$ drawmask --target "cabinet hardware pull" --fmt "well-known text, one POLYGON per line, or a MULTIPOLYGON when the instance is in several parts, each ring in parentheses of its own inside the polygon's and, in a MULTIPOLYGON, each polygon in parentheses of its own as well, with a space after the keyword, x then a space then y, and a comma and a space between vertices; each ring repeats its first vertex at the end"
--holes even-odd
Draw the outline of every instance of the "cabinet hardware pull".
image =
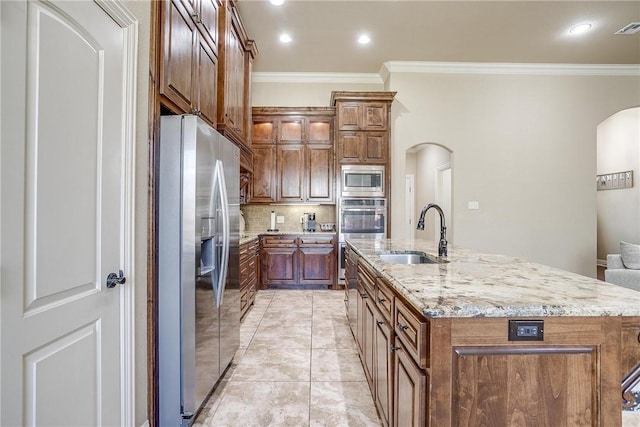
POLYGON ((400 349, 400 347, 393 345, 390 348, 391 351, 396 351, 400 349))
POLYGON ((368 297, 366 293, 362 293, 361 295, 360 293, 361 298, 366 299, 364 298, 368 298, 368 297))
POLYGON ((376 321, 377 326, 378 325, 381 325, 385 322, 383 321, 378 321, 380 320, 376 321))
POLYGON ((402 323, 398 322, 398 326, 400 330, 405 331, 409 328, 407 325, 403 325, 402 323))
POLYGON ((378 298, 378 302, 381 303, 385 302, 387 300, 383 298, 378 298))

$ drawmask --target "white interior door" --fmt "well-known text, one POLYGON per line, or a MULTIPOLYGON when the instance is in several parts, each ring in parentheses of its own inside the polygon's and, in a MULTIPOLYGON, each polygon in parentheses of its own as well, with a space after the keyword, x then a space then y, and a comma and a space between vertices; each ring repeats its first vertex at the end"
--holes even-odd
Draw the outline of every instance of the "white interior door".
POLYGON ((102 9, 111 7, 89 1, 57 2, 1 2, 1 103, 2 123, 0 153, 0 211, 1 387, 0 424, 4 426, 35 425, 81 426, 129 424, 125 413, 128 377, 121 371, 132 353, 124 337, 128 289, 118 284, 109 289, 106 284, 107 274, 121 270, 131 274, 128 251, 132 248, 129 233, 132 178, 128 169, 131 159, 130 107, 127 96, 131 51, 127 31, 102 9))

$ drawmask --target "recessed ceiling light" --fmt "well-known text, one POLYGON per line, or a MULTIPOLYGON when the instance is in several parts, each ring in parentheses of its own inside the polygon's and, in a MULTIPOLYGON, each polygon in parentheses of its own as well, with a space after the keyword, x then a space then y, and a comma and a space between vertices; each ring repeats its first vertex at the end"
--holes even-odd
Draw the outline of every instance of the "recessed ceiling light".
POLYGON ((283 4, 284 2, 284 0, 270 0, 270 2, 272 5, 279 6, 283 4))
POLYGON ((358 37, 358 43, 363 44, 368 44, 371 40, 369 36, 365 34, 363 34, 358 37))
POLYGON ((289 34, 285 33, 284 33, 280 35, 279 40, 283 43, 290 43, 292 40, 291 36, 289 34))
POLYGON ((569 31, 570 34, 581 34, 586 32, 592 28, 592 24, 588 23, 582 23, 572 27, 569 31))

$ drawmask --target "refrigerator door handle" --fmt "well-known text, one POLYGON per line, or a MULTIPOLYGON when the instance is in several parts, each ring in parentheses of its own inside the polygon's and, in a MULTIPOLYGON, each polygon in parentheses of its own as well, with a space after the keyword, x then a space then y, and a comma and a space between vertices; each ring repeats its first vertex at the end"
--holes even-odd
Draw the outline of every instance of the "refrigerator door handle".
POLYGON ((228 269, 230 232, 230 224, 228 198, 226 190, 226 186, 224 170, 224 166, 221 160, 216 160, 216 181, 219 187, 220 200, 222 215, 222 224, 223 228, 222 233, 222 246, 221 263, 218 278, 216 297, 216 305, 218 308, 222 305, 228 269))

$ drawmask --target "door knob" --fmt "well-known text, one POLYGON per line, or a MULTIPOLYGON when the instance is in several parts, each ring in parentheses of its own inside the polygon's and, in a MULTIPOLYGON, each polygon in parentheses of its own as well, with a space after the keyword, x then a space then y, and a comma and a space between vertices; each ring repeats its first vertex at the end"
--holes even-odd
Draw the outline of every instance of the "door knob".
POLYGON ((126 281, 126 277, 124 277, 122 269, 121 271, 120 269, 118 274, 117 274, 113 272, 109 273, 106 280, 106 284, 107 288, 113 288, 118 284, 124 284, 126 281))

